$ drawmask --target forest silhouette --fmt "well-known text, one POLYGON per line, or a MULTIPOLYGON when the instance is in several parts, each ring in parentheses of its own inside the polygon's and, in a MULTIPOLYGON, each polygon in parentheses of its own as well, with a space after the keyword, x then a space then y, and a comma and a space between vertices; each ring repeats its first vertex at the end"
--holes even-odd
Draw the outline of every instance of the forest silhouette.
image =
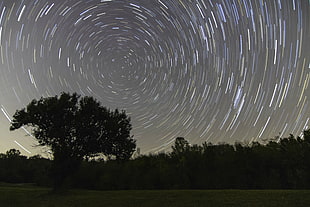
POLYGON ((310 129, 304 131, 302 138, 291 135, 286 138, 278 138, 264 144, 257 142, 248 143, 222 144, 203 143, 202 145, 191 145, 184 137, 177 137, 170 152, 145 155, 132 155, 136 147, 135 141, 130 134, 131 127, 130 119, 125 112, 116 110, 112 111, 100 105, 98 101, 91 97, 81 97, 76 94, 63 93, 59 96, 33 100, 26 108, 19 110, 14 114, 10 129, 14 130, 24 126, 32 127, 32 133, 41 145, 50 147, 54 157, 50 159, 43 158, 39 155, 28 157, 21 155, 20 151, 12 149, 0 155, 0 182, 19 183, 34 183, 41 186, 49 186, 57 190, 69 187, 102 190, 149 189, 299 189, 310 188, 310 129))
MULTIPOLYGON (((222 144, 214 145, 210 143, 205 143, 201 145, 191 145, 183 138, 177 138, 171 153, 164 153, 143 155, 127 160, 83 160, 78 170, 68 178, 67 182, 71 187, 88 189, 105 190, 146 189, 305 189, 310 188, 310 131, 309 129, 304 132, 303 139, 292 136, 280 139, 279 142, 272 141, 264 145, 256 142, 249 145, 245 145, 238 143, 234 145, 226 144, 222 144), (181 139, 182 144, 178 143, 181 139)), ((41 186, 52 186, 53 184, 49 173, 52 165, 52 161, 37 155, 29 158, 22 156, 18 150, 12 149, 0 155, 0 181, 14 183, 35 183, 41 186)))

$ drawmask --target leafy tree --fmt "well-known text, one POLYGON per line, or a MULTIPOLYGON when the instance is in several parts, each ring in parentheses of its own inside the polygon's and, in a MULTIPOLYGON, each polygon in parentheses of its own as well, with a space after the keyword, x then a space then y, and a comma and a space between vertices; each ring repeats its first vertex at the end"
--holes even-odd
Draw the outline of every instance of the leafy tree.
POLYGON ((176 155, 178 156, 185 153, 186 152, 190 149, 190 146, 188 142, 185 138, 181 137, 177 137, 175 141, 174 146, 172 146, 172 155, 176 155))
POLYGON ((21 154, 21 152, 19 150, 15 149, 11 149, 6 152, 6 157, 9 158, 18 158, 21 154))
POLYGON ((77 170, 80 165, 81 161, 85 158, 101 155, 124 160, 130 158, 136 146, 135 141, 130 134, 131 126, 130 119, 124 111, 119 112, 117 109, 113 111, 101 106, 99 102, 92 97, 81 97, 75 93, 63 93, 59 96, 43 98, 30 102, 27 107, 16 111, 12 119, 10 130, 15 130, 23 126, 27 126, 31 127, 33 136, 37 139, 40 145, 50 147, 53 153, 53 166, 52 174, 55 182, 54 187, 56 188, 63 187, 64 182, 67 177, 77 170))

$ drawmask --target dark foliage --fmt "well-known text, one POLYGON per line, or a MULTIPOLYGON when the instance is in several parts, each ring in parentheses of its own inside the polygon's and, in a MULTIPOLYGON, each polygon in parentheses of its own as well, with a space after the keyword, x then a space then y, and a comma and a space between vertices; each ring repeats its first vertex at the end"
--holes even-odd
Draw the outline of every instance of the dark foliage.
POLYGON ((50 185, 48 174, 51 164, 50 160, 43 158, 39 155, 33 156, 28 158, 25 156, 20 155, 20 151, 15 149, 11 149, 4 154, 0 154, 0 182, 19 183, 36 183, 37 185, 48 186, 50 185))
POLYGON ((172 152, 168 154, 144 155, 124 163, 120 163, 116 161, 100 162, 85 162, 75 178, 75 187, 110 190, 123 189, 225 189, 229 188, 246 189, 295 189, 310 188, 310 145, 309 130, 304 132, 304 139, 292 137, 283 138, 278 142, 270 142, 265 145, 255 142, 250 145, 235 144, 235 145, 224 144, 216 145, 204 143, 202 146, 195 145, 191 146, 184 138, 177 138, 175 144, 172 148, 172 152))
MULTIPOLYGON (((75 175, 70 178, 74 187, 81 188, 104 190, 135 189, 247 189, 310 189, 310 129, 304 131, 303 139, 292 135, 287 138, 283 138, 276 142, 272 141, 265 145, 255 142, 248 145, 244 145, 239 143, 234 145, 224 144, 216 145, 205 143, 200 146, 196 145, 191 146, 184 138, 177 138, 172 152, 167 154, 143 155, 129 161, 121 162, 116 160, 102 161, 83 161, 81 166, 75 175)), ((5 154, 0 155, 0 164, 6 163, 6 167, 0 168, 0 181, 13 182, 39 182, 34 179, 38 172, 44 172, 49 165, 50 161, 39 158, 27 158, 19 155, 16 151, 11 150, 5 154), (36 166, 28 167, 34 164, 33 161, 44 163, 36 166)), ((47 183, 43 175, 41 183, 47 183)))
POLYGON ((32 133, 38 141, 40 145, 44 145, 51 148, 54 157, 51 170, 51 174, 54 181, 54 188, 62 188, 68 177, 77 171, 83 159, 97 156, 102 154, 110 158, 113 157, 119 160, 126 160, 130 158, 136 147, 134 138, 130 135, 131 126, 130 119, 124 111, 120 112, 118 110, 112 111, 100 105, 100 102, 91 97, 85 97, 81 98, 76 94, 62 93, 59 97, 57 96, 34 100, 28 104, 26 108, 16 111, 11 124, 10 130, 14 130, 24 126, 28 126, 32 128, 32 133))

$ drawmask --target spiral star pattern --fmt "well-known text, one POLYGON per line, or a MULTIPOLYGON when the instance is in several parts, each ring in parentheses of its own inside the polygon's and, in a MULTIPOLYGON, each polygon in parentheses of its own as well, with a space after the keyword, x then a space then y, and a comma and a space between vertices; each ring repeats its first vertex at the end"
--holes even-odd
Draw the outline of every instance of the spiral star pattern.
POLYGON ((124 109, 131 116, 133 127, 133 134, 142 152, 155 152, 168 149, 177 136, 185 137, 191 144, 199 144, 203 142, 244 142, 259 141, 276 136, 299 135, 309 127, 310 109, 309 105, 310 53, 310 1, 306 0, 122 0, 19 0, 4 1, 0 2, 0 75, 1 133, 1 142, 0 147, 2 151, 10 147, 20 147, 25 151, 32 151, 33 138, 24 137, 25 132, 8 133, 9 122, 16 109, 22 108, 35 98, 53 96, 63 91, 76 92, 82 95, 93 96, 106 107, 124 109))

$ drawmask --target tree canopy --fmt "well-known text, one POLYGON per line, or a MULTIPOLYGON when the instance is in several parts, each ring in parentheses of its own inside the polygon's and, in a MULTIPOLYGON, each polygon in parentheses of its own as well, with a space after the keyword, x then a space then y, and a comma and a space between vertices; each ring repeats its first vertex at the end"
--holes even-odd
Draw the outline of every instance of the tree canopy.
POLYGON ((116 110, 112 111, 100 105, 98 101, 92 97, 81 97, 76 94, 62 93, 59 97, 55 96, 32 101, 24 108, 15 112, 11 125, 10 130, 15 130, 23 126, 30 126, 32 129, 32 133, 38 141, 40 145, 45 145, 50 147, 54 153, 66 152, 70 156, 80 158, 87 156, 95 156, 101 153, 107 156, 114 156, 119 159, 128 159, 134 151, 135 147, 135 142, 130 133, 131 128, 130 119, 125 112, 116 110))
MULTIPOLYGON (((135 141, 130 134, 131 127, 130 118, 126 115, 125 111, 111 110, 101 106, 100 102, 92 97, 82 97, 74 93, 63 93, 59 96, 49 97, 31 101, 25 108, 16 111, 11 122, 10 130, 15 130, 25 126, 29 126, 33 135, 38 141, 40 145, 50 147, 53 153, 54 159, 54 163, 58 163, 58 168, 66 167, 70 168, 69 164, 74 168, 79 165, 78 163, 86 157, 91 157, 103 154, 108 157, 112 157, 122 160, 129 159, 133 153, 136 146, 135 141)), ((66 174, 64 171, 60 173, 66 174)))

